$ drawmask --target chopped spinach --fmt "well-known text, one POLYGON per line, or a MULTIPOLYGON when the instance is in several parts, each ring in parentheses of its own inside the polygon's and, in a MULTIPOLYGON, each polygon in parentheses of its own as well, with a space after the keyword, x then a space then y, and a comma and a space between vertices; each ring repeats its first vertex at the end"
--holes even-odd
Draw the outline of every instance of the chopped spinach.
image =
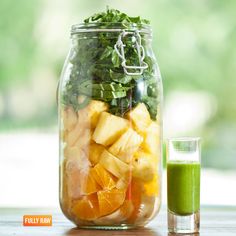
MULTIPOLYGON (((148 64, 148 68, 139 76, 135 75, 127 75, 124 70, 121 64, 121 60, 114 48, 118 38, 119 33, 113 34, 101 31, 102 32, 84 33, 83 37, 73 37, 73 46, 68 60, 72 64, 69 79, 65 86, 63 93, 63 104, 70 105, 77 111, 87 105, 90 99, 94 99, 104 101, 109 104, 109 111, 114 114, 121 116, 131 108, 141 102, 145 103, 153 120, 156 119, 158 98, 157 80, 153 72, 154 62, 153 58, 147 55, 145 56, 144 61, 148 64), (78 98, 83 95, 85 98, 81 104, 78 98)), ((91 23, 103 23, 108 26, 113 23, 122 23, 124 30, 130 24, 149 24, 149 21, 136 17, 131 17, 117 10, 107 8, 107 12, 98 13, 84 20, 85 25, 91 23)), ((140 65, 137 49, 133 45, 132 37, 124 37, 126 61, 126 65, 140 65)), ((142 35, 142 43, 145 48, 145 41, 142 35)))

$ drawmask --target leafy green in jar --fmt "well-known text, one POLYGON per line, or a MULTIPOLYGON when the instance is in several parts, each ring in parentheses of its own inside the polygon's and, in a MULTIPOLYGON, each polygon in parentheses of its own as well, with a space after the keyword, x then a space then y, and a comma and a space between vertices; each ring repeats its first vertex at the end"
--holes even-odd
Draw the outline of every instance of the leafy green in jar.
MULTIPOLYGON (((87 105, 90 99, 94 99, 104 101, 109 104, 109 112, 116 115, 122 116, 131 108, 141 102, 145 103, 153 120, 155 120, 157 115, 158 95, 157 83, 154 70, 154 59, 147 54, 144 59, 148 66, 141 75, 127 75, 124 71, 121 60, 114 47, 118 39, 120 32, 106 32, 101 30, 100 32, 88 32, 73 36, 73 46, 68 60, 72 64, 69 79, 65 87, 63 94, 63 104, 70 105, 77 111, 87 105), (77 100, 80 95, 86 98, 82 103, 77 100)), ((84 20, 85 25, 92 23, 102 23, 103 27, 108 27, 115 23, 121 23, 124 30, 130 30, 130 25, 140 26, 144 24, 149 24, 149 21, 136 17, 131 17, 117 10, 107 8, 107 12, 98 13, 84 20)), ((127 65, 140 65, 140 59, 137 48, 134 45, 132 36, 123 38, 125 56, 127 65)), ((145 47, 145 40, 143 35, 141 34, 142 45, 145 47)), ((131 72, 136 72, 136 69, 131 69, 131 72)))

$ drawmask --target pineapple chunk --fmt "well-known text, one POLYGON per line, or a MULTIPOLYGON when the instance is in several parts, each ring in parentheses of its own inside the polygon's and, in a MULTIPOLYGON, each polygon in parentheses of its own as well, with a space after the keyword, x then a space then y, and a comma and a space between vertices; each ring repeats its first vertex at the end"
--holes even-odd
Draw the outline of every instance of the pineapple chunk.
POLYGON ((153 157, 149 154, 140 151, 136 153, 134 157, 133 168, 132 175, 137 178, 143 180, 141 181, 147 182, 151 181, 154 177, 155 173, 155 168, 153 160, 153 157))
POLYGON ((151 154, 158 156, 160 156, 160 126, 155 122, 151 122, 151 123, 147 129, 144 135, 144 141, 141 146, 143 149, 151 154))
POLYGON ((160 181, 160 177, 158 173, 159 172, 156 172, 152 181, 148 182, 144 184, 144 193, 148 196, 158 196, 160 193, 160 189, 161 185, 160 181))
POLYGON ((105 149, 103 146, 95 143, 93 144, 91 144, 89 148, 89 159, 92 165, 96 165, 99 162, 100 158, 100 157, 102 153, 105 149))
POLYGON ((137 132, 142 134, 147 128, 150 125, 151 121, 150 115, 144 103, 139 103, 135 108, 128 113, 128 117, 132 122, 137 132))
POLYGON ((116 184, 116 188, 119 189, 127 189, 128 185, 129 185, 132 179, 132 177, 131 172, 128 172, 118 180, 116 184))
POLYGON ((70 131, 74 128, 77 122, 78 116, 77 118, 77 114, 74 110, 73 107, 68 107, 63 110, 62 118, 63 116, 63 121, 64 129, 70 131))
POLYGON ((127 174, 130 170, 130 166, 126 164, 114 156, 106 150, 105 149, 101 156, 99 162, 104 168, 115 176, 119 178, 121 178, 127 174))
POLYGON ((105 146, 108 146, 112 144, 124 133, 126 129, 128 129, 129 122, 125 119, 116 116, 106 112, 102 112, 100 116, 95 130, 93 135, 93 139, 96 143, 101 144, 105 146))
POLYGON ((129 163, 131 160, 133 156, 133 155, 138 149, 143 140, 143 138, 134 131, 134 130, 130 128, 109 148, 109 152, 116 156, 117 157, 121 160, 127 163, 129 163))
POLYGON ((109 110, 108 109, 108 105, 105 103, 101 101, 93 100, 91 100, 89 104, 84 108, 78 111, 79 118, 82 126, 87 127, 95 128, 99 118, 101 112, 109 110))

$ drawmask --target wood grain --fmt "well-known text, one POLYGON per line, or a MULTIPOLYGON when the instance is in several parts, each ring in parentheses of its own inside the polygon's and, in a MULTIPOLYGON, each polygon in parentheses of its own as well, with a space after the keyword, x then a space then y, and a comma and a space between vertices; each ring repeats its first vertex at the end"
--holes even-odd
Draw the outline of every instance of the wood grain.
MULTIPOLYGON (((133 230, 112 231, 96 230, 84 230, 75 228, 75 226, 65 218, 59 209, 33 209, 25 208, 27 209, 0 208, 0 236, 8 236, 12 235, 21 236, 88 236, 137 236, 172 236, 175 234, 167 234, 166 208, 164 206, 159 215, 146 227, 141 229, 133 230), (53 227, 24 227, 22 224, 22 217, 27 214, 52 214, 53 218, 53 227)), ((236 207, 208 207, 206 206, 201 208, 201 225, 200 234, 195 235, 208 236, 236 236, 236 207)))

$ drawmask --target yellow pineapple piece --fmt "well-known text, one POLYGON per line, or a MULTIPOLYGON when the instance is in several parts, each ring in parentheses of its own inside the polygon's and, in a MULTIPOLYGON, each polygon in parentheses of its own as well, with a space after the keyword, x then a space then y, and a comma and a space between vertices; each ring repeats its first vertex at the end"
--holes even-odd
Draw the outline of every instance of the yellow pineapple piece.
POLYGON ((89 148, 89 159, 92 165, 96 165, 99 162, 100 158, 100 157, 102 153, 105 149, 103 146, 95 143, 94 143, 90 145, 89 148))
POLYGON ((150 115, 144 103, 139 103, 135 108, 128 113, 128 117, 132 122, 134 126, 134 127, 137 132, 142 134, 147 128, 150 125, 151 121, 150 115))
POLYGON ((109 152, 116 156, 117 157, 121 160, 127 163, 129 163, 131 160, 133 156, 133 155, 138 149, 143 140, 143 138, 136 132, 133 129, 129 128, 126 132, 122 134, 120 138, 109 148, 109 152))
POLYGON ((69 146, 79 145, 81 145, 75 142, 80 138, 79 142, 85 142, 80 140, 82 139, 86 139, 87 141, 89 136, 91 140, 91 138, 88 130, 93 128, 95 127, 101 112, 107 110, 109 106, 105 103, 100 101, 92 100, 91 100, 89 104, 84 108, 78 111, 78 115, 74 112, 73 108, 67 108, 64 117, 64 125, 69 132, 66 133, 65 142, 67 142, 69 146))
POLYGON ((151 123, 146 130, 144 134, 144 140, 141 146, 144 150, 148 152, 157 156, 160 156, 160 126, 155 122, 151 122, 151 123))
POLYGON ((130 166, 120 160, 106 150, 104 150, 104 151, 101 155, 99 163, 108 171, 112 174, 118 178, 121 178, 127 174, 130 170, 130 166))
POLYGON ((78 111, 78 115, 82 126, 87 127, 95 128, 96 125, 100 116, 101 112, 109 110, 108 109, 108 105, 105 103, 101 101, 93 100, 91 100, 89 104, 84 108, 78 111))
POLYGON ((74 111, 73 107, 66 107, 63 111, 62 117, 63 119, 64 130, 66 130, 71 131, 75 126, 77 122, 78 117, 76 112, 74 111))
POLYGON ((155 162, 153 160, 153 156, 151 156, 151 155, 141 151, 139 151, 134 155, 133 166, 132 175, 137 178, 143 180, 141 181, 147 182, 151 181, 154 177, 157 166, 155 166, 155 162))
POLYGON ((127 189, 127 188, 130 183, 132 179, 132 177, 131 170, 125 174, 117 181, 116 186, 117 189, 127 189))
POLYGON ((105 146, 108 146, 112 144, 125 132, 129 125, 129 122, 125 119, 116 116, 106 112, 102 112, 100 116, 96 127, 93 135, 93 139, 96 143, 101 144, 105 146))
POLYGON ((144 191, 147 196, 159 196, 160 192, 160 177, 158 173, 159 172, 156 172, 153 179, 152 180, 152 181, 145 183, 144 184, 144 191))

